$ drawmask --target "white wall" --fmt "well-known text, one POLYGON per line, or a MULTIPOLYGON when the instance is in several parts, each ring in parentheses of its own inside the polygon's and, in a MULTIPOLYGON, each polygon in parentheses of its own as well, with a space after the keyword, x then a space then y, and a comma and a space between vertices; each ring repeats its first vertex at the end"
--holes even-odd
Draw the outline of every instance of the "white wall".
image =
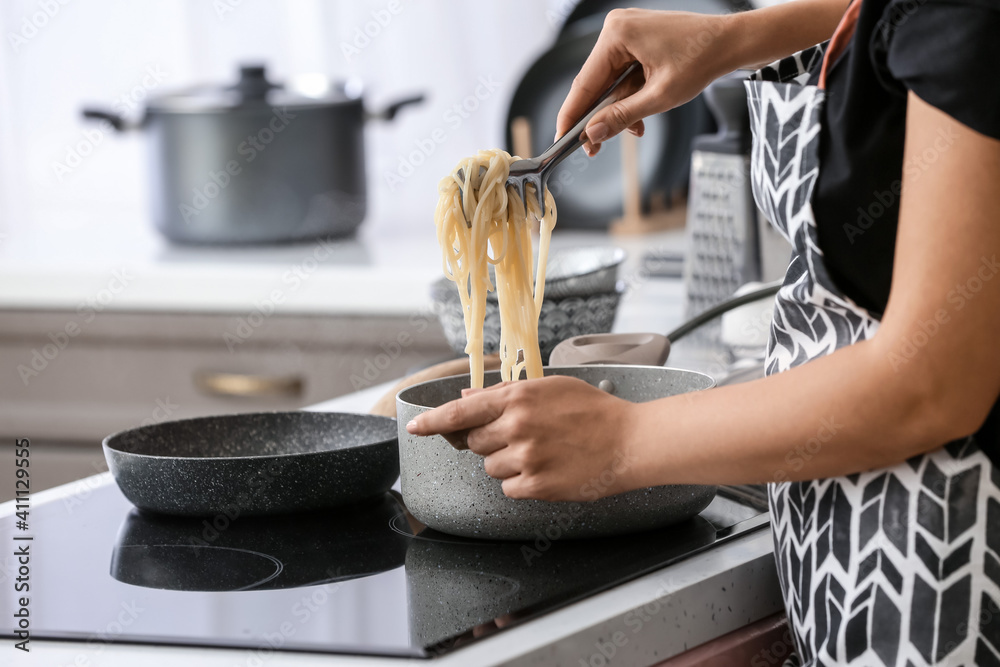
MULTIPOLYGON (((94 224, 117 212, 145 212, 146 183, 145 146, 140 136, 101 134, 94 125, 80 120, 82 103, 110 103, 131 95, 140 98, 149 93, 199 82, 230 82, 240 61, 267 61, 275 79, 304 72, 320 72, 332 78, 359 77, 366 85, 368 104, 374 109, 406 93, 426 91, 429 103, 401 114, 394 124, 371 124, 368 134, 371 218, 392 227, 394 220, 414 220, 413 211, 426 210, 430 225, 437 180, 464 154, 501 143, 507 104, 521 74, 554 38, 558 15, 566 13, 571 0, 422 0, 402 0, 397 15, 388 14, 389 0, 3 0, 0 9, 0 234, 54 209, 67 226, 94 224), (445 128, 448 140, 392 192, 384 175, 437 127, 445 128), (447 109, 475 91, 480 76, 501 84, 458 128, 443 120, 447 109), (385 22, 359 53, 344 54, 344 49, 373 18, 373 11, 385 22), (88 152, 75 167, 74 150, 88 152)), ((140 112, 143 101, 137 99, 133 111, 140 112)))

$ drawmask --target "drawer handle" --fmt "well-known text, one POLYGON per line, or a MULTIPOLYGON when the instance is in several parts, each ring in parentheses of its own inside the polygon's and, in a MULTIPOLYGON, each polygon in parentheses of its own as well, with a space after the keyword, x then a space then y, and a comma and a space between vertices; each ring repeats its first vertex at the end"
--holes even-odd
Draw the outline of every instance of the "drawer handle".
POLYGON ((303 378, 296 376, 265 376, 246 374, 215 372, 200 372, 195 375, 195 385, 206 394, 231 397, 249 398, 271 396, 276 396, 293 398, 302 396, 304 385, 303 378))

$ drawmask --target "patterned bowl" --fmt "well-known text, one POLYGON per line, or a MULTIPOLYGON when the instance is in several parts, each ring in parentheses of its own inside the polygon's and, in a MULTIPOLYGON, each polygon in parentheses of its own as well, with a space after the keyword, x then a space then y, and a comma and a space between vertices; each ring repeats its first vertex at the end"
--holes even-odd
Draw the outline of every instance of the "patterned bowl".
MULTIPOLYGON (((539 345, 543 364, 547 364, 552 350, 565 339, 579 335, 611 332, 622 291, 622 287, 616 287, 613 291, 553 298, 546 297, 543 301, 539 321, 539 345)), ((441 323, 450 346, 458 354, 463 354, 467 343, 464 320, 460 298, 456 286, 445 277, 432 284, 432 295, 435 311, 441 323)), ((498 353, 500 340, 500 316, 498 302, 487 298, 483 335, 484 341, 484 354, 498 353)))

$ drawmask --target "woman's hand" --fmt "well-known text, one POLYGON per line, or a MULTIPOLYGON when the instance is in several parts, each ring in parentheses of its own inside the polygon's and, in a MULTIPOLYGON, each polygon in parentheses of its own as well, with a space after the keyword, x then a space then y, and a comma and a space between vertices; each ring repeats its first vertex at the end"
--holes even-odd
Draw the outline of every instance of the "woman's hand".
POLYGON ((608 14, 596 45, 575 80, 558 116, 557 137, 566 132, 629 63, 636 61, 642 63, 645 81, 638 89, 633 82, 625 91, 625 96, 596 115, 585 129, 589 140, 583 145, 589 156, 597 153, 601 143, 626 129, 640 137, 644 131, 642 118, 680 105, 692 99, 716 78, 731 70, 729 52, 715 43, 725 32, 729 16, 683 12, 630 9, 616 9, 608 14))
POLYGON ((589 155, 596 154, 602 142, 627 129, 640 137, 644 130, 642 119, 649 115, 666 111, 691 100, 716 78, 742 67, 759 67, 829 38, 848 5, 848 0, 798 0, 757 10, 725 15, 631 9, 614 10, 608 14, 596 45, 575 80, 558 116, 557 137, 562 136, 633 60, 642 63, 645 81, 640 87, 635 81, 626 82, 625 96, 596 115, 585 128, 588 139, 584 146, 589 155))
POLYGON ((463 391, 463 397, 420 415, 406 426, 409 433, 417 435, 449 434, 468 429, 467 442, 470 450, 485 457, 485 470, 490 476, 503 480, 503 491, 508 497, 553 500, 592 500, 630 489, 630 481, 635 462, 628 448, 633 403, 614 397, 576 378, 554 376, 546 378, 505 383, 485 389, 463 391))

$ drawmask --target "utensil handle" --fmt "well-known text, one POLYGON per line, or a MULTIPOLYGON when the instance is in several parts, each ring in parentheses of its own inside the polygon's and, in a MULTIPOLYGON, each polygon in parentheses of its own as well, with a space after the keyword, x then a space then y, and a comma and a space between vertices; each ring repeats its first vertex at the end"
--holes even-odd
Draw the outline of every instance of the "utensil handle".
POLYGON ((665 335, 671 342, 675 342, 695 329, 729 311, 746 304, 775 295, 780 289, 782 281, 780 280, 765 284, 761 287, 738 296, 732 297, 699 314, 665 335))
POLYGON ((244 398, 254 398, 267 396, 293 398, 302 396, 305 381, 299 376, 262 376, 258 375, 218 372, 200 372, 195 375, 194 381, 196 386, 204 393, 218 396, 244 398))
POLYGON ((594 103, 590 109, 561 137, 551 146, 538 157, 544 170, 552 169, 578 148, 584 144, 584 131, 587 125, 597 113, 618 100, 613 94, 625 80, 642 66, 637 60, 630 65, 625 70, 594 103))

